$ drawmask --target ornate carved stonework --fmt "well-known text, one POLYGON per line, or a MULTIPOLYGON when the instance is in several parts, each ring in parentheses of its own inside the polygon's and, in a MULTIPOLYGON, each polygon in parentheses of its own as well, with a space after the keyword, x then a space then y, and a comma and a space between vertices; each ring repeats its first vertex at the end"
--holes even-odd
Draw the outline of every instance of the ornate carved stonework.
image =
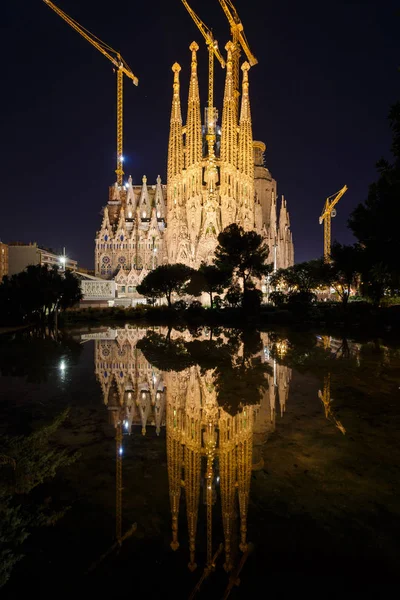
POLYGON ((115 290, 116 286, 113 281, 89 280, 81 280, 81 289, 85 299, 90 300, 96 300, 113 299, 115 296, 115 290))
POLYGON ((159 176, 155 185, 148 185, 147 178, 143 177, 141 186, 133 185, 131 176, 124 186, 113 185, 110 189, 108 205, 104 208, 103 220, 95 241, 95 274, 104 279, 115 279, 119 285, 134 288, 141 280, 143 274, 165 262, 182 262, 197 268, 202 261, 211 262, 219 233, 228 225, 235 222, 248 231, 254 229, 263 235, 270 249, 270 259, 276 268, 290 266, 294 261, 293 243, 286 201, 282 198, 278 219, 277 185, 264 163, 265 144, 253 140, 249 85, 249 66, 246 62, 241 66, 243 71, 240 116, 236 115, 237 100, 234 87, 232 43, 227 43, 226 76, 221 127, 217 123, 217 110, 213 109, 215 118, 212 124, 202 124, 197 67, 197 44, 191 43, 191 69, 186 126, 183 125, 180 95, 180 67, 176 62, 173 66, 173 92, 168 149, 167 174, 167 185, 163 185, 159 176))

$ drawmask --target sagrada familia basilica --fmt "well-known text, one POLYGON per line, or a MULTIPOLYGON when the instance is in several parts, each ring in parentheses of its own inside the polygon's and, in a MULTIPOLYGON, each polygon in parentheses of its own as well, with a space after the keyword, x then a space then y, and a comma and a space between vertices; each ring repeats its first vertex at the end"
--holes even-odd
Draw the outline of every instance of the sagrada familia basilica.
POLYGON ((198 45, 194 42, 190 46, 191 56, 191 69, 186 124, 182 120, 180 85, 180 64, 173 64, 173 92, 168 151, 167 182, 165 186, 158 177, 155 185, 148 185, 146 177, 142 178, 142 185, 133 185, 131 176, 123 187, 116 184, 110 189, 109 198, 95 242, 95 274, 104 279, 114 279, 121 292, 133 292, 146 274, 160 264, 181 262, 198 269, 202 261, 211 262, 219 234, 228 224, 237 223, 247 231, 255 230, 263 236, 270 250, 270 260, 275 269, 292 265, 294 261, 294 250, 286 199, 277 200, 277 184, 264 162, 265 143, 253 140, 249 85, 249 65, 246 61, 242 65, 241 102, 235 89, 235 66, 232 41, 226 45, 226 74, 221 123, 216 109, 207 107, 205 111, 205 123, 202 123, 197 66, 198 45))

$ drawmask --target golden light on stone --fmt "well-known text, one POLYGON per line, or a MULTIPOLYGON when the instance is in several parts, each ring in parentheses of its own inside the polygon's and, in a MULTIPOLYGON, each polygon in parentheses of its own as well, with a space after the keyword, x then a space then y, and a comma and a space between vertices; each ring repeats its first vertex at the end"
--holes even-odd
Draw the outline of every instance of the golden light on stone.
MULTIPOLYGON (((132 426, 138 426, 144 435, 150 427, 155 427, 157 432, 165 426, 171 522, 171 548, 176 552, 179 548, 179 533, 178 526, 181 495, 185 495, 189 559, 188 566, 190 570, 196 569, 196 545, 202 476, 206 482, 205 487, 207 547, 207 565, 210 569, 221 551, 213 537, 212 512, 216 500, 222 520, 224 539, 223 549, 225 553, 224 570, 231 571, 238 529, 240 536, 239 542, 241 551, 247 550, 247 517, 252 469, 263 468, 262 450, 266 433, 275 430, 276 407, 280 405, 280 414, 284 413, 292 370, 283 365, 275 365, 274 374, 267 374, 267 386, 260 404, 244 406, 233 416, 219 406, 213 379, 213 370, 202 373, 197 365, 178 372, 163 372, 151 367, 135 344, 146 335, 146 330, 126 327, 115 330, 111 338, 95 339, 95 370, 102 389, 104 401, 115 427, 117 472, 116 491, 116 535, 124 537, 121 529, 122 477, 122 435, 130 435, 132 426), (236 513, 240 517, 237 524, 236 513)), ((263 346, 270 346, 268 334, 261 333, 263 346)), ((190 340, 190 333, 174 332, 171 336, 185 336, 190 340)), ((267 361, 264 350, 259 354, 262 361, 267 361)), ((160 333, 165 336, 168 330, 160 328, 160 333)), ((201 336, 208 339, 208 332, 201 336)))
POLYGON ((134 186, 130 177, 127 187, 115 185, 110 188, 109 202, 105 208, 102 224, 96 238, 95 261, 95 274, 106 279, 114 278, 120 291, 124 288, 123 295, 131 295, 147 273, 160 264, 181 262, 197 269, 202 261, 211 262, 217 243, 218 234, 231 223, 239 223, 246 231, 255 230, 262 235, 270 249, 270 258, 276 268, 284 268, 294 263, 294 254, 289 215, 285 199, 279 204, 277 197, 277 185, 264 163, 265 143, 254 140, 250 104, 250 66, 248 62, 242 63, 241 111, 237 110, 238 97, 235 80, 236 59, 235 46, 231 41, 226 44, 226 74, 220 127, 217 123, 218 112, 215 106, 207 105, 203 121, 197 70, 198 43, 194 42, 190 46, 190 78, 185 125, 182 118, 180 75, 181 67, 177 62, 173 66, 173 88, 167 163, 167 184, 163 185, 158 177, 156 186, 149 186, 144 176, 141 186, 134 186))

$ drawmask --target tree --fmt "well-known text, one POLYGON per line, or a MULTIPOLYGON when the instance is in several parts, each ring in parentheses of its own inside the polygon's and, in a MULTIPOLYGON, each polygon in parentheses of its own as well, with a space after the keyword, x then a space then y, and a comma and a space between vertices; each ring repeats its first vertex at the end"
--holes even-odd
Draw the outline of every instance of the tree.
POLYGON ((137 288, 138 293, 144 296, 154 298, 159 298, 165 296, 169 307, 172 305, 172 292, 182 296, 185 292, 185 286, 192 275, 193 269, 180 263, 170 264, 162 265, 153 270, 144 278, 142 283, 137 288))
POLYGON ((57 267, 49 268, 43 265, 29 265, 25 270, 10 277, 4 277, 3 282, 0 286, 0 315, 4 322, 38 321, 42 323, 52 320, 56 312, 60 308, 65 310, 78 302, 82 297, 79 281, 72 272, 61 273, 57 267))
POLYGON ((59 308, 63 311, 79 303, 83 296, 80 286, 79 281, 74 273, 66 269, 61 284, 61 292, 58 304, 59 308))
POLYGON ((332 246, 330 256, 330 262, 325 264, 325 273, 323 276, 327 285, 333 287, 341 300, 344 307, 346 307, 350 295, 351 287, 357 285, 358 276, 361 270, 361 258, 362 252, 359 246, 342 245, 336 241, 332 246))
POLYGON ((370 185, 367 200, 356 207, 350 217, 348 224, 363 249, 365 258, 362 278, 364 292, 371 296, 374 302, 378 304, 385 291, 396 291, 400 286, 400 266, 398 258, 400 254, 400 238, 398 232, 400 217, 400 101, 391 108, 389 115, 389 120, 392 132, 392 142, 391 149, 394 160, 391 164, 387 160, 381 159, 377 164, 378 180, 370 185))
POLYGON ((324 283, 324 279, 325 267, 323 259, 317 259, 306 262, 298 263, 285 269, 278 269, 271 277, 271 285, 274 287, 284 284, 288 288, 289 294, 297 293, 310 294, 324 283))
POLYGON ((218 236, 218 245, 216 249, 214 263, 216 267, 240 279, 243 291, 242 302, 243 304, 243 297, 247 290, 254 287, 253 277, 260 278, 267 275, 271 270, 271 265, 266 264, 269 253, 269 248, 264 242, 263 237, 254 231, 245 232, 243 228, 234 223, 224 229, 218 236))
POLYGON ((202 263, 197 271, 193 271, 190 282, 186 288, 186 292, 191 295, 198 296, 204 292, 208 293, 210 298, 210 307, 213 308, 213 294, 217 294, 222 293, 229 284, 230 278, 230 274, 225 270, 223 270, 214 265, 210 265, 202 263))

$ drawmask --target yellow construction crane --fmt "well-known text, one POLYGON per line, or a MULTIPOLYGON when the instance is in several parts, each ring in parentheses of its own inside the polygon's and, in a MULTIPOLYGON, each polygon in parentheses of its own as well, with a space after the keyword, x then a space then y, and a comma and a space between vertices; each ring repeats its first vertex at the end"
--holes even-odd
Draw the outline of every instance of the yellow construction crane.
POLYGON ((239 95, 239 69, 240 47, 242 48, 251 67, 258 63, 258 61, 251 51, 244 33, 243 25, 235 8, 231 0, 218 0, 228 20, 231 29, 232 41, 234 45, 233 58, 233 66, 234 86, 237 99, 239 95))
POLYGON ((120 53, 115 50, 95 36, 60 9, 49 0, 43 0, 47 5, 70 25, 74 29, 105 56, 109 59, 116 69, 117 77, 117 166, 116 171, 118 185, 122 186, 124 173, 123 168, 123 77, 124 75, 131 79, 134 85, 138 85, 138 79, 133 73, 127 63, 125 62, 120 53))
POLYGON ((215 40, 211 31, 191 8, 186 0, 182 0, 182 2, 205 39, 209 54, 209 70, 208 95, 207 134, 212 136, 215 135, 215 126, 213 93, 214 85, 214 56, 217 58, 223 69, 225 66, 225 61, 219 50, 217 40, 215 40))
POLYGON ((340 191, 334 194, 326 199, 323 211, 319 219, 320 226, 324 221, 324 257, 325 261, 328 261, 330 256, 331 242, 331 218, 336 216, 336 209, 333 209, 340 199, 349 188, 345 185, 340 191))

